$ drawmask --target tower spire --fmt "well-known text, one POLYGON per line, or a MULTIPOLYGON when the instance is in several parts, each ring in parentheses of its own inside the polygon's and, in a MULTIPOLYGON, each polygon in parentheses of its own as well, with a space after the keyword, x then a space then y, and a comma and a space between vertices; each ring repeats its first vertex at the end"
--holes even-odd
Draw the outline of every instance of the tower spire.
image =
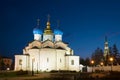
POLYGON ((48 19, 46 26, 46 29, 44 31, 45 34, 52 34, 52 30, 50 28, 50 15, 48 13, 48 17, 47 15, 48 19))
POLYGON ((49 13, 47 17, 48 17, 47 25, 47 29, 50 29, 50 16, 49 13))
POLYGON ((45 30, 44 31, 43 37, 43 41, 48 40, 54 41, 53 40, 53 33, 50 27, 50 15, 47 16, 48 19, 45 30))
POLYGON ((48 16, 48 23, 50 20, 50 15, 48 14, 47 18, 48 16))
POLYGON ((109 50, 108 42, 107 37, 108 36, 105 36, 105 40, 104 47, 104 56, 105 60, 107 60, 109 55, 110 55, 109 50))
POLYGON ((107 36, 105 36, 105 42, 107 42, 107 36))

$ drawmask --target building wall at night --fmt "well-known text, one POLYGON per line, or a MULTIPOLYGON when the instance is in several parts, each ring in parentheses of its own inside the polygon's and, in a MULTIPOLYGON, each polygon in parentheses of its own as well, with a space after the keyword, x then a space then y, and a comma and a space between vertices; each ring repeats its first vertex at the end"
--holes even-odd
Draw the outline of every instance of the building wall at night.
POLYGON ((108 42, 107 37, 105 37, 104 50, 104 54, 103 54, 105 61, 107 61, 107 57, 110 55, 108 42))
POLYGON ((79 64, 78 65, 79 61, 79 57, 77 56, 66 56, 66 69, 68 70, 72 70, 77 69, 75 70, 79 71, 79 66, 78 68, 79 64))
POLYGON ((1 57, 0 55, 0 69, 3 70, 10 70, 12 66, 12 59, 7 57, 1 57))
POLYGON ((27 55, 15 55, 15 70, 22 70, 20 69, 25 70, 29 70, 29 65, 28 67, 29 62, 28 64, 29 60, 28 62, 29 58, 28 60, 29 56, 27 55), (18 65, 19 65, 19 66, 18 67, 18 65))
POLYGON ((9 68, 12 64, 12 59, 11 58, 7 58, 3 57, 3 60, 4 64, 9 66, 9 68))
POLYGON ((17 71, 23 69, 21 70, 36 71, 46 71, 48 72, 54 70, 64 70, 75 71, 79 71, 79 56, 75 56, 73 50, 67 45, 69 44, 64 43, 62 40, 62 38, 63 32, 62 32, 59 30, 54 30, 54 32, 53 33, 51 29, 50 28, 50 23, 48 20, 47 25, 47 26, 45 30, 44 29, 44 33, 39 29, 38 28, 33 30, 34 38, 34 40, 27 45, 29 46, 26 46, 23 50, 23 55, 15 55, 15 70, 17 71))

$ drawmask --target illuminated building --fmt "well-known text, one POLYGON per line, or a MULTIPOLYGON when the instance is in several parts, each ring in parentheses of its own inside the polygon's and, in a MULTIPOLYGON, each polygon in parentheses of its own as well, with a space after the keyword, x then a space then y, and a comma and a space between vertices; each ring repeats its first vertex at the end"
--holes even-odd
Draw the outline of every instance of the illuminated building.
POLYGON ((7 57, 1 57, 0 55, 0 70, 10 70, 12 66, 11 67, 12 63, 12 59, 7 57))
MULTIPOLYGON (((37 27, 34 29, 33 28, 34 40, 27 45, 29 46, 26 46, 23 50, 23 54, 21 55, 15 55, 15 70, 17 71, 23 69, 21 70, 36 71, 43 71, 41 72, 45 71, 48 72, 54 70, 64 70, 75 71, 79 71, 79 56, 75 56, 73 50, 67 45, 69 44, 67 44, 62 41, 62 37, 63 33, 61 30, 57 29, 56 28, 53 32, 51 29, 50 25, 50 21, 48 19, 46 27, 44 30, 44 32, 37 27)), ((36 26, 39 26, 39 22, 38 25, 36 26)))
POLYGON ((104 46, 105 44, 104 49, 104 57, 106 61, 109 55, 110 55, 109 50, 108 41, 106 36, 105 38, 105 42, 104 46))

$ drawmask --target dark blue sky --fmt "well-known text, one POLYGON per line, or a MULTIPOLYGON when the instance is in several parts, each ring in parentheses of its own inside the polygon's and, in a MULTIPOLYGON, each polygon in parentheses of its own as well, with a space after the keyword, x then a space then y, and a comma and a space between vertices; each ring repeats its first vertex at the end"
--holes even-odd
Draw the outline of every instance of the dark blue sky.
POLYGON ((120 1, 118 0, 67 0, 0 0, 0 53, 1 55, 5 55, 9 57, 14 57, 14 54, 22 54, 22 50, 27 44, 29 42, 33 40, 33 35, 32 31, 36 26, 36 21, 39 17, 40 21, 40 28, 43 29, 46 27, 47 15, 50 14, 51 18, 50 17, 51 27, 52 29, 57 28, 57 22, 59 19, 60 23, 59 28, 64 32, 63 39, 64 41, 69 43, 69 46, 73 48, 75 53, 76 54, 84 58, 88 57, 92 56, 91 55, 97 47, 104 48, 104 38, 106 34, 108 37, 110 47, 111 46, 115 43, 120 51, 120 1))

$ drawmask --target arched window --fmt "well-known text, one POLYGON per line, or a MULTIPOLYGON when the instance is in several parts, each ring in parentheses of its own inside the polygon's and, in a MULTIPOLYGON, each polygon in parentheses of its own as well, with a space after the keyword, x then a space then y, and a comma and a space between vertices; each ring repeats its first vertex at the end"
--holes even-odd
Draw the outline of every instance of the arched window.
POLYGON ((19 60, 19 65, 22 65, 22 59, 19 60))
POLYGON ((71 65, 74 65, 74 60, 71 60, 71 65))
POLYGON ((49 58, 47 58, 47 62, 49 62, 49 58))
POLYGON ((60 64, 62 61, 60 57, 60 59, 60 64))

